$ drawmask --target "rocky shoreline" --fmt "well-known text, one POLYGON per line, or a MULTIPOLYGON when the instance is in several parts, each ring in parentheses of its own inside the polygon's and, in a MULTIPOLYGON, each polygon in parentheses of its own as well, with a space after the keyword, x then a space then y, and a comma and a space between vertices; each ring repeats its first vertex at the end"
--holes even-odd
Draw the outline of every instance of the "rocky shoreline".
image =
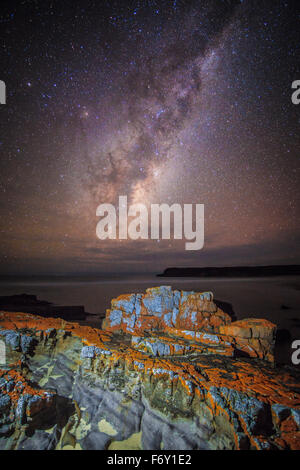
POLYGON ((0 312, 0 340, 5 344, 6 360, 0 371, 0 449, 211 449, 300 449, 300 375, 298 370, 290 367, 277 368, 274 361, 275 325, 263 319, 249 319, 235 322, 214 303, 212 293, 198 293, 172 290, 169 286, 146 289, 146 294, 127 294, 112 300, 111 308, 106 313, 101 330, 56 318, 44 318, 25 313, 0 312))

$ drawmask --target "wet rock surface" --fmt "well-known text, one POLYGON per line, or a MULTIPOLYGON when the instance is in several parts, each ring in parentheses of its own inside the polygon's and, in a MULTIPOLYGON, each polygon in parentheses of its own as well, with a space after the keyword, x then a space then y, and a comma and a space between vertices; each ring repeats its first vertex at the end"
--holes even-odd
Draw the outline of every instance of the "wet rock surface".
POLYGON ((0 449, 258 449, 300 449, 300 371, 289 367, 277 368, 274 363, 275 325, 260 318, 235 322, 213 302, 213 294, 175 291, 166 286, 148 289, 145 294, 129 294, 112 300, 112 308, 108 310, 101 330, 58 319, 44 318, 24 313, 0 312, 0 340, 5 344, 6 360, 0 371, 0 449))

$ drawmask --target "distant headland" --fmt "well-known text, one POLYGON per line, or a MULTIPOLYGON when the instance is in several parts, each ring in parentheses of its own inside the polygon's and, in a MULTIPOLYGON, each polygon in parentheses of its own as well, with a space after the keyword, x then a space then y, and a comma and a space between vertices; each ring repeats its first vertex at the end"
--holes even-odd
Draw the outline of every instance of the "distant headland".
POLYGON ((33 313, 44 317, 61 318, 68 320, 85 320, 87 315, 83 306, 59 306, 47 301, 37 299, 37 295, 30 295, 23 293, 24 294, 19 294, 7 296, 0 296, 0 310, 10 312, 14 312, 33 313))
POLYGON ((300 275, 300 265, 271 265, 269 266, 244 266, 222 267, 174 267, 166 268, 163 273, 156 275, 159 277, 263 277, 272 276, 295 275, 300 275))

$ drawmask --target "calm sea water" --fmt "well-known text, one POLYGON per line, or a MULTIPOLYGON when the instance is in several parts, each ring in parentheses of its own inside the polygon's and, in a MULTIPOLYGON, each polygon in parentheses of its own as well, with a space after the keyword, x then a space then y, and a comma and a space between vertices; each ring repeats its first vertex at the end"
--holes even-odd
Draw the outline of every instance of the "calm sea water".
MULTIPOLYGON (((294 276, 263 278, 200 278, 159 278, 154 275, 121 275, 116 276, 110 275, 86 279, 82 278, 72 278, 33 280, 4 281, 0 282, 0 295, 9 295, 25 293, 37 295, 40 300, 46 300, 61 305, 84 305, 86 312, 103 316, 110 305, 110 300, 120 294, 145 291, 146 288, 161 285, 169 285, 180 290, 213 291, 215 299, 229 303, 237 319, 252 317, 263 317, 277 324, 281 331, 280 335, 281 340, 277 348, 280 360, 291 365, 290 358, 292 353, 291 344, 294 339, 300 339, 300 276, 294 276)), ((101 316, 87 319, 90 324, 101 327, 101 316)))

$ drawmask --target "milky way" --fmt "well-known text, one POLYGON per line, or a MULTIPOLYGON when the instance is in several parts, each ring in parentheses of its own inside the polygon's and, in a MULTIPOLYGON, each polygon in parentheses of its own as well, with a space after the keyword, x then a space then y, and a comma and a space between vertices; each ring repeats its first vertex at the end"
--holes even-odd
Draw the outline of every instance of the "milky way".
POLYGON ((300 262, 299 227, 299 142, 300 108, 291 103, 291 83, 299 77, 299 17, 293 9, 293 2, 253 1, 121 1, 60 2, 40 1, 7 3, 0 18, 3 39, 1 53, 1 77, 7 85, 7 104, 0 107, 1 196, 1 273, 42 273, 121 271, 158 271, 170 265, 237 265, 295 263, 300 262), (99 241, 96 236, 96 207, 105 202, 116 204, 119 195, 127 195, 129 202, 156 203, 200 203, 205 205, 205 249, 192 253, 184 251, 184 241, 99 241))

